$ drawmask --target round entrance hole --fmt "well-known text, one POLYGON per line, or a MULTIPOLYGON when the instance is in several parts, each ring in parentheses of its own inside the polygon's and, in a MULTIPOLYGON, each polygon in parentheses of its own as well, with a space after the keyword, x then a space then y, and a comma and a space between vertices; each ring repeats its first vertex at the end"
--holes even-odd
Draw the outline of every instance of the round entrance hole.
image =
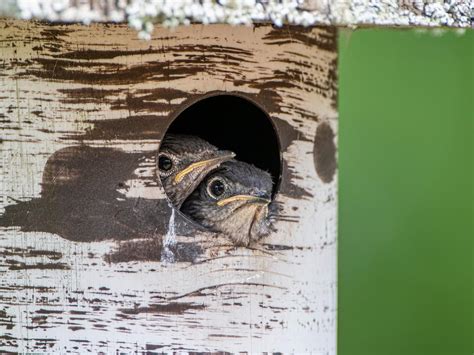
POLYGON ((281 175, 281 157, 279 140, 274 125, 265 111, 250 100, 241 96, 225 94, 218 94, 201 99, 189 106, 176 116, 169 126, 165 134, 175 134, 196 136, 212 144, 221 150, 228 150, 235 153, 235 159, 251 164, 271 174, 273 183, 272 196, 276 194, 281 175))

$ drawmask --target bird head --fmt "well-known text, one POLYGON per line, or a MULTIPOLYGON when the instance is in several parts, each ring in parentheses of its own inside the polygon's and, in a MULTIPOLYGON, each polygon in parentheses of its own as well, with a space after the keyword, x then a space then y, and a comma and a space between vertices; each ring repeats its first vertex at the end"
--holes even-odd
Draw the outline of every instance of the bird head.
POLYGON ((269 233, 269 206, 271 202, 272 182, 270 174, 252 165, 235 160, 231 160, 222 164, 219 168, 212 172, 198 187, 183 204, 182 211, 197 222, 213 231, 220 232, 228 236, 236 246, 246 246, 269 233))
POLYGON ((162 142, 158 155, 158 168, 160 179, 167 195, 175 206, 179 208, 185 199, 190 195, 209 172, 216 168, 222 163, 233 158, 235 155, 233 152, 220 150, 206 141, 196 136, 167 134, 162 142))

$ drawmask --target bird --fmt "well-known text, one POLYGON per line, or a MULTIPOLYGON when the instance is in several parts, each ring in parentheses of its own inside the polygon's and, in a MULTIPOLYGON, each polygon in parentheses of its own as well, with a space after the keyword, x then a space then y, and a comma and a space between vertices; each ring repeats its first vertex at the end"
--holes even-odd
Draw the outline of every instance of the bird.
POLYGON ((160 146, 158 154, 157 165, 161 182, 166 194, 174 206, 179 209, 185 200, 196 188, 203 179, 214 169, 224 162, 230 160, 236 156, 233 152, 226 150, 220 150, 216 147, 205 140, 199 137, 191 135, 175 134, 166 134, 160 146))
POLYGON ((271 199, 273 183, 271 176, 268 172, 258 168, 251 164, 233 159, 224 163, 208 175, 182 205, 181 211, 190 218, 207 229, 227 236, 235 246, 250 246, 271 232, 275 209, 271 199))

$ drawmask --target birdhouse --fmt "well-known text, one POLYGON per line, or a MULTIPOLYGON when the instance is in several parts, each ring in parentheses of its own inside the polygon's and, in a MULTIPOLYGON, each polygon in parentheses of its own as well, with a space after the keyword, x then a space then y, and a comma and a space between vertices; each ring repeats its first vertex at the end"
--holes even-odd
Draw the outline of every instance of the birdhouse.
MULTIPOLYGON (((5 19, 0 20, 0 77, 1 163, 0 249, 2 284, 0 291, 0 349, 23 352, 105 352, 148 353, 178 351, 201 352, 308 352, 336 354, 336 321, 337 75, 336 27, 275 26, 268 22, 244 26, 191 24, 170 29, 159 25, 146 40, 137 38, 137 32, 124 24, 100 23, 89 25, 5 19), (235 176, 238 184, 242 178, 259 185, 263 175, 270 180, 267 198, 274 211, 266 234, 242 243, 200 222, 174 202, 159 173, 174 161, 159 161, 166 137, 195 137, 228 154, 228 161, 238 161, 253 167, 235 176)), ((195 183, 194 190, 225 163, 218 163, 195 183)), ((182 150, 183 154, 194 154, 197 143, 191 143, 182 150)), ((99 6, 96 10, 103 14, 121 14, 99 6)), ((55 19, 76 15, 74 7, 55 19)))

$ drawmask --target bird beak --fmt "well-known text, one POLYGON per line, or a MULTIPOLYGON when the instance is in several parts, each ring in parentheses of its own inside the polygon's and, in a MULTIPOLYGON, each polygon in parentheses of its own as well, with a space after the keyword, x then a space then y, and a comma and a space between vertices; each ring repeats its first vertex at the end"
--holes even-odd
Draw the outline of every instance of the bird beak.
POLYGON ((244 201, 250 203, 254 203, 268 205, 271 201, 271 200, 264 198, 259 197, 250 195, 237 195, 218 201, 217 204, 219 206, 224 206, 230 203, 237 201, 244 201))
POLYGON ((229 151, 220 152, 221 154, 220 156, 213 158, 196 162, 188 166, 184 169, 179 172, 175 177, 173 181, 174 184, 178 184, 189 174, 195 171, 209 171, 218 166, 222 163, 229 160, 233 159, 235 157, 235 153, 229 151))

